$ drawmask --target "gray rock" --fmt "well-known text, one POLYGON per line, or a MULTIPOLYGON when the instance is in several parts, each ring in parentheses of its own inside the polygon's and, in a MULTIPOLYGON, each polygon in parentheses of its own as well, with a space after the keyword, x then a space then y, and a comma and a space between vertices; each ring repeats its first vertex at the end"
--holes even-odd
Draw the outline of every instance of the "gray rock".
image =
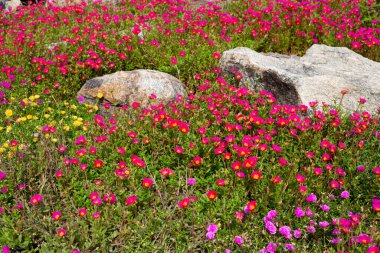
POLYGON ((238 48, 226 51, 223 54, 220 61, 220 65, 224 73, 231 73, 238 70, 243 76, 240 84, 248 86, 255 89, 264 89, 272 92, 278 101, 283 104, 287 103, 293 105, 308 104, 313 101, 324 102, 330 105, 338 104, 343 90, 347 90, 348 94, 344 96, 341 106, 344 110, 351 112, 357 109, 359 104, 357 99, 364 98, 367 100, 362 109, 373 113, 377 112, 380 105, 380 63, 368 59, 344 47, 332 47, 316 44, 307 50, 306 54, 302 57, 294 56, 286 56, 278 54, 267 54, 259 53, 247 48, 238 48))
POLYGON ((11 0, 9 1, 4 1, 2 5, 4 6, 4 11, 14 11, 16 10, 18 6, 22 6, 22 4, 20 0, 11 0))
POLYGON ((143 108, 151 105, 166 104, 176 99, 178 95, 186 96, 187 94, 181 82, 176 78, 166 73, 157 71, 140 69, 141 70, 125 71, 121 71, 88 80, 83 86, 77 94, 78 97, 83 97, 85 102, 92 104, 96 103, 99 99, 97 97, 98 93, 102 93, 103 95, 104 102, 108 102, 113 105, 126 105, 131 106, 133 102, 139 102, 143 108), (151 94, 155 94, 157 98, 153 100, 148 98, 151 94))

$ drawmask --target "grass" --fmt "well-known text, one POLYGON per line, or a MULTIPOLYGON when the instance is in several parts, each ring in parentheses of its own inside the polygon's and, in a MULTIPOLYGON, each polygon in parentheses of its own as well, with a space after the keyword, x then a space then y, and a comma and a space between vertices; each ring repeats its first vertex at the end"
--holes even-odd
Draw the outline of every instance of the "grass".
POLYGON ((313 43, 322 43, 332 46, 345 46, 375 61, 380 61, 378 1, 233 1, 192 7, 189 1, 124 1, 116 6, 96 4, 61 7, 34 5, 23 7, 14 12, 0 14, 1 101, 0 133, 0 244, 4 252, 284 252, 379 252, 380 145, 379 114, 361 111, 361 105, 351 114, 343 113, 338 106, 318 108, 312 105, 279 105, 271 93, 239 87, 239 74, 234 78, 222 76, 218 64, 222 52, 241 45, 260 51, 302 55, 313 43), (98 109, 106 110, 102 103, 93 106, 80 103, 75 95, 88 79, 121 70, 131 70, 141 68, 153 69, 172 74, 183 82, 188 93, 188 98, 179 98, 168 106, 158 105, 147 108, 121 106, 114 114, 102 115, 98 109))

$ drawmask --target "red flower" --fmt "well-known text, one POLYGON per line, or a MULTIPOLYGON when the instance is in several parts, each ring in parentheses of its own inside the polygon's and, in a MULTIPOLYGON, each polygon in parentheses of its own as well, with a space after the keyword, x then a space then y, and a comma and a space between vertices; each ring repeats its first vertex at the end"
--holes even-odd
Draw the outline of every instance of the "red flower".
POLYGON ((272 180, 273 183, 276 184, 280 182, 281 182, 281 178, 279 176, 275 176, 272 180))
POLYGON ((102 160, 98 159, 94 161, 94 167, 97 168, 102 168, 103 167, 103 163, 102 160))
POLYGON ((193 158, 193 164, 196 166, 201 164, 202 162, 202 158, 199 156, 197 156, 193 158))
POLYGON ((209 199, 210 200, 214 200, 217 196, 217 194, 215 190, 211 190, 206 194, 209 199))
POLYGON ((182 209, 186 209, 190 203, 190 199, 188 198, 184 198, 182 201, 178 202, 178 206, 182 209))
POLYGON ((257 206, 257 204, 255 200, 248 202, 247 205, 248 210, 252 211, 251 212, 255 210, 257 206))

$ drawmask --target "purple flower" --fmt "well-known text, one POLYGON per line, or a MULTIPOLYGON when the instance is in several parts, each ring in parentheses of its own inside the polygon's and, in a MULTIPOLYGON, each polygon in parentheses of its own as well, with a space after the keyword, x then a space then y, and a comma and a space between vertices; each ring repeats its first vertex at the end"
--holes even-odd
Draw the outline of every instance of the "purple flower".
POLYGON ((271 219, 275 218, 277 215, 277 214, 276 210, 270 210, 267 215, 268 218, 271 219))
POLYGON ((218 226, 214 224, 210 224, 207 229, 207 231, 215 234, 218 230, 218 226))
POLYGON ((240 236, 235 236, 234 238, 234 242, 239 245, 240 245, 244 242, 242 237, 240 236))
POLYGON ((328 212, 330 209, 330 207, 326 205, 321 205, 320 207, 324 212, 328 212))
POLYGON ((323 222, 319 222, 319 226, 324 228, 328 226, 329 226, 329 222, 325 221, 321 221, 323 222))
POLYGON ((306 199, 307 202, 316 202, 317 200, 317 198, 315 194, 311 193, 306 199))
POLYGON ((307 231, 312 234, 313 234, 317 231, 316 230, 313 226, 309 226, 311 227, 307 227, 307 231))
POLYGON ((187 180, 187 184, 189 185, 193 185, 196 184, 196 179, 194 178, 190 178, 187 180))
POLYGON ((267 245, 267 249, 268 253, 275 253, 277 246, 278 245, 274 243, 270 243, 267 245))
POLYGON ((227 249, 226 248, 225 253, 231 253, 233 252, 229 249, 227 249))
POLYGON ((210 240, 214 239, 215 235, 215 233, 209 232, 206 233, 206 237, 209 241, 210 240))
POLYGON ((303 208, 297 207, 294 212, 295 212, 295 215, 299 218, 303 217, 305 214, 303 210, 301 209, 303 208))
POLYGON ((277 229, 276 227, 272 222, 268 221, 265 225, 266 229, 270 232, 270 234, 274 235, 272 234, 276 234, 277 229))
POLYGON ((294 247, 292 244, 287 243, 286 245, 285 243, 285 248, 289 251, 294 251, 295 248, 294 247))
POLYGON ((340 238, 333 238, 331 241, 332 244, 337 244, 341 242, 343 240, 340 238))
POLYGON ((341 198, 345 199, 349 198, 350 194, 348 191, 343 191, 341 194, 341 198))
POLYGON ((334 229, 332 232, 333 235, 340 235, 341 233, 340 229, 334 229))

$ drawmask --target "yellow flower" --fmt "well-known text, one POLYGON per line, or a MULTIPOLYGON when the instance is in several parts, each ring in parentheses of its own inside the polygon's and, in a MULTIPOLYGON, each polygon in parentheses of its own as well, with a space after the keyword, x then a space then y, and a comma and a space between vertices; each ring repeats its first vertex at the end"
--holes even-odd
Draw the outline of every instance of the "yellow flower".
POLYGON ((69 126, 65 126, 62 128, 66 131, 69 131, 70 129, 70 127, 69 126))
POLYGON ((4 144, 3 142, 3 146, 4 148, 8 148, 9 147, 9 143, 5 142, 4 144))
POLYGON ((7 126, 6 131, 6 132, 10 132, 12 129, 12 127, 11 126, 7 126))
POLYGON ((96 112, 98 110, 98 106, 97 105, 93 105, 95 106, 93 107, 96 112))
POLYGON ((33 116, 29 114, 28 116, 27 114, 27 119, 30 119, 28 120, 33 119, 33 116))
POLYGON ((52 141, 54 143, 55 143, 59 140, 57 138, 53 138, 52 141))
POLYGON ((98 93, 97 96, 100 100, 103 96, 103 93, 98 93))
POLYGON ((83 123, 83 122, 79 120, 75 120, 73 123, 74 126, 77 127, 82 125, 83 123))
POLYGON ((5 149, 4 148, 0 148, 0 154, 5 152, 5 149))
POLYGON ((44 116, 45 118, 49 118, 51 116, 49 114, 45 114, 44 116))
POLYGON ((77 106, 73 105, 71 105, 70 108, 74 110, 78 109, 77 108, 77 106))
POLYGON ((5 112, 5 114, 7 117, 11 117, 13 115, 13 111, 9 109, 8 108, 5 112))

